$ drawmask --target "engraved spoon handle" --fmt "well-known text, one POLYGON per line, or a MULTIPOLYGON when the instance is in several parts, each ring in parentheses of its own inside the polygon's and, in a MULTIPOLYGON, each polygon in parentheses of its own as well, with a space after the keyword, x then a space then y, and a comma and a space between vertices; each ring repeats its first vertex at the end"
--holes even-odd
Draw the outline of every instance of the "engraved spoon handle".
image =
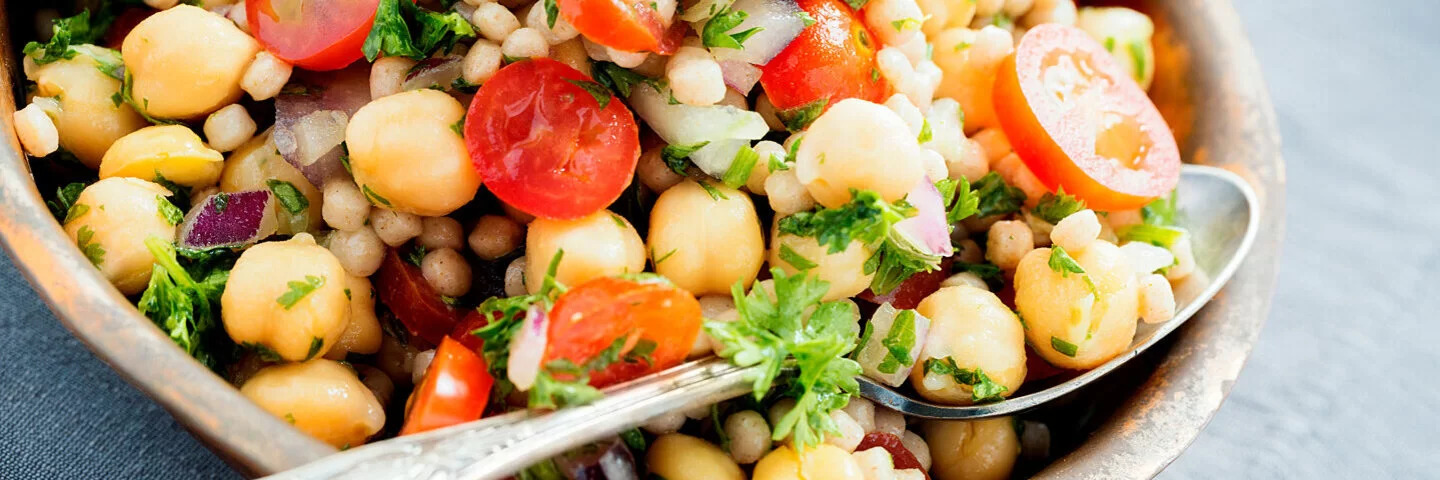
POLYGON ((726 359, 712 358, 685 364, 657 374, 607 390, 605 397, 588 405, 545 413, 521 411, 414 435, 404 436, 349 450, 267 478, 282 480, 301 480, 374 478, 428 480, 484 480, 499 479, 580 445, 608 437, 665 413, 707 405, 749 393, 751 386, 746 374, 750 369, 733 366, 726 359))

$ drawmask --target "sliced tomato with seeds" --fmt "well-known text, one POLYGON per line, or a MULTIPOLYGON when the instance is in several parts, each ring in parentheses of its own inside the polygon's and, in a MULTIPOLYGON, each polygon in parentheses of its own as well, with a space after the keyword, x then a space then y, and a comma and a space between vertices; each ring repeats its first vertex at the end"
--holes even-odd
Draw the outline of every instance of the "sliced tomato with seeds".
POLYGON ((251 31, 267 50, 279 58, 304 69, 320 71, 334 70, 346 67, 363 56, 361 49, 373 25, 379 0, 248 0, 244 6, 251 31))
POLYGON ((590 373, 590 385, 600 388, 633 379, 677 365, 684 360, 701 329, 701 313, 699 304, 693 295, 670 284, 662 279, 640 280, 606 277, 587 282, 571 289, 559 298, 550 313, 550 325, 543 365, 558 359, 568 360, 582 366, 609 348, 619 339, 624 339, 620 354, 622 359, 642 342, 653 348, 649 355, 650 361, 616 361, 602 371, 590 373))
POLYGON ((1088 207, 1102 211, 1136 209, 1174 189, 1179 179, 1181 162, 1178 148, 1167 123, 1139 85, 1122 69, 1102 46, 1078 28, 1047 23, 1029 30, 998 71, 993 93, 998 119, 1015 151, 1034 174, 1051 192, 1063 188, 1066 193, 1085 201, 1088 207))
POLYGON ((454 339, 446 337, 442 340, 429 366, 424 379, 416 389, 412 402, 407 410, 405 422, 400 435, 412 434, 472 421, 481 418, 487 406, 494 380, 482 356, 454 339))
MULTIPOLYGON (((657 50, 666 34, 666 27, 652 0, 557 0, 559 14, 578 31, 593 42, 619 50, 636 52, 657 50)), ((544 8, 538 4, 536 8, 544 8)))
POLYGON ((806 28, 770 62, 763 66, 760 81, 771 103, 780 111, 791 111, 793 115, 810 114, 811 120, 830 105, 847 98, 856 98, 881 103, 892 93, 892 88, 879 73, 875 57, 879 46, 877 38, 865 25, 859 14, 842 0, 799 0, 798 5, 814 19, 815 23, 806 28), (813 109, 813 114, 798 110, 813 109))
POLYGON ((633 178, 640 151, 637 125, 628 108, 608 91, 579 71, 554 60, 542 58, 509 64, 483 84, 473 99, 465 121, 464 134, 468 150, 488 189, 505 203, 533 216, 565 219, 581 217, 604 208, 618 198, 633 178))

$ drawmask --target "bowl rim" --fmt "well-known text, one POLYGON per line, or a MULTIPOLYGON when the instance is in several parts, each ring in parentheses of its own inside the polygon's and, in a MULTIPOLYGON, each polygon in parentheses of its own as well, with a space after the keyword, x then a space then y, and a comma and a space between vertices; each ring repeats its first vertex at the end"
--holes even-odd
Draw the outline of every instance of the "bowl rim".
MULTIPOLYGON (((1168 11, 1186 13, 1172 22, 1191 43, 1201 33, 1215 48, 1191 49, 1194 80, 1204 88, 1203 111, 1223 112, 1236 118, 1202 120, 1194 133, 1209 150, 1203 158, 1226 160, 1208 163, 1238 171, 1261 193, 1264 228, 1257 237, 1251 255, 1217 298, 1172 336, 1175 345, 1140 387, 1082 445, 1042 470, 1035 478, 1147 478, 1155 475, 1183 452, 1219 408, 1239 374, 1268 315, 1276 277, 1283 221, 1285 176, 1275 115, 1256 59, 1230 1, 1180 0, 1171 2, 1168 11)), ((210 449, 248 477, 279 472, 333 453, 335 449, 311 438, 248 401, 231 384, 191 359, 108 283, 72 243, 45 206, 13 130, 14 92, 11 82, 20 71, 17 59, 6 53, 0 60, 0 110, 5 142, 0 142, 0 245, 64 326, 126 381, 158 403, 210 449)), ((9 29, 0 27, 0 51, 13 52, 9 29)), ((0 0, 0 25, 9 25, 4 0, 0 0)))

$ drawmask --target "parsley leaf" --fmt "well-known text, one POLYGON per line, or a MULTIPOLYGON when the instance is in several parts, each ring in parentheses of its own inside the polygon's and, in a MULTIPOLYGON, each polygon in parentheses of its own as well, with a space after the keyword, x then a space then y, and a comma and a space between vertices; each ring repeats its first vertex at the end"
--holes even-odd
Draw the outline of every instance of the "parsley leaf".
POLYGON ((849 4, 852 9, 858 11, 868 4, 869 0, 845 0, 847 4, 849 4))
POLYGON ((86 257, 96 268, 100 268, 104 261, 104 256, 106 252, 102 245, 92 240, 96 232, 87 225, 81 226, 77 233, 76 241, 79 248, 86 257))
POLYGON ((979 368, 972 370, 959 367, 952 357, 927 359, 923 366, 925 375, 932 374, 950 376, 956 383, 971 386, 972 400, 976 404, 1001 400, 1002 395, 1009 388, 996 383, 979 368))
POLYGON ((163 196, 156 195, 158 209, 158 213, 161 218, 165 219, 168 224, 172 226, 180 225, 184 218, 184 213, 167 199, 163 196))
POLYGON ((367 185, 362 184, 361 187, 362 192, 372 203, 386 207, 391 207, 392 203, 387 199, 375 192, 367 185))
POLYGON ((550 29, 554 29, 559 15, 559 9, 556 0, 543 0, 543 6, 546 16, 547 25, 550 29))
POLYGON ((790 275, 775 267, 771 272, 773 276, 773 296, 763 288, 754 288, 746 295, 740 282, 731 287, 739 317, 733 322, 706 322, 705 331, 722 344, 719 355, 742 367, 753 367, 752 386, 756 400, 765 397, 779 379, 790 386, 783 395, 796 398, 796 406, 775 423, 772 435, 777 441, 791 435, 799 449, 818 444, 826 434, 839 431, 828 413, 844 406, 859 389, 855 379, 862 371, 858 363, 846 357, 856 346, 855 315, 847 304, 837 301, 820 303, 829 287, 828 282, 804 274, 790 275), (785 365, 794 365, 793 369, 783 372, 784 378, 780 378, 785 365), (813 308, 807 320, 804 312, 813 308))
POLYGON ((1051 253, 1047 262, 1049 268, 1058 273, 1061 273, 1062 278, 1068 278, 1069 274, 1073 273, 1081 275, 1083 280, 1091 291, 1098 296, 1098 291, 1096 286, 1084 268, 1062 247, 1058 245, 1054 245, 1051 249, 1051 253))
POLYGON ((1118 238, 1126 242, 1135 241, 1142 242, 1169 249, 1185 234, 1184 230, 1172 227, 1146 224, 1137 224, 1123 227, 1116 231, 1118 238))
POLYGON ((312 342, 304 360, 308 361, 318 355, 321 350, 324 346, 324 339, 320 337, 312 337, 312 342))
MULTIPOLYGON (((74 218, 78 218, 83 212, 76 214, 72 217, 72 210, 76 204, 80 195, 88 185, 85 183, 75 182, 57 188, 54 200, 47 200, 46 204, 49 208, 53 216, 62 221, 63 224, 74 218)), ((88 211, 88 207, 85 207, 85 211, 88 211)))
POLYGON ((911 351, 916 342, 916 312, 912 309, 907 309, 899 312, 895 317, 892 325, 885 338, 881 340, 881 344, 888 350, 880 364, 876 368, 880 373, 891 374, 896 373, 901 366, 913 366, 914 360, 911 356, 911 351))
POLYGON ((728 7, 709 19, 702 29, 701 36, 703 45, 708 48, 718 48, 743 49, 743 42, 755 34, 763 30, 763 27, 753 27, 737 33, 732 34, 727 32, 737 27, 748 17, 748 12, 733 10, 728 7))
POLYGON ((192 192, 192 188, 177 184, 169 180, 156 169, 155 174, 154 182, 167 189, 170 193, 169 197, 173 203, 183 211, 190 209, 189 198, 192 192))
POLYGON ((878 193, 869 190, 859 191, 851 189, 852 199, 847 204, 834 208, 821 208, 814 211, 796 213, 780 220, 779 229, 781 233, 814 238, 832 254, 844 251, 852 241, 859 241, 864 244, 873 245, 886 238, 892 225, 912 214, 915 209, 906 205, 893 205, 883 200, 878 193))
POLYGON ((1143 80, 1147 68, 1145 46, 1142 42, 1131 42, 1127 44, 1127 49, 1135 66, 1135 77, 1137 82, 1143 80))
POLYGON ((747 145, 741 147, 737 152, 731 164, 723 176, 722 183, 731 188, 737 189, 746 185, 753 170, 759 159, 759 154, 751 147, 747 145))
POLYGON ((805 129, 817 118, 823 113, 829 102, 829 98, 820 98, 809 103, 784 110, 777 111, 776 115, 790 132, 798 132, 805 129))
POLYGON ((936 188, 940 191, 943 204, 946 208, 946 223, 953 225, 979 212, 979 198, 971 189, 967 179, 962 177, 957 179, 944 179, 936 183, 936 188))
POLYGON ((270 179, 265 182, 269 189, 275 196, 285 210, 292 214, 299 214, 308 208, 310 204, 307 198, 292 184, 286 181, 274 179, 270 179))
POLYGON ((928 118, 922 120, 923 121, 921 130, 917 137, 917 142, 923 144, 933 140, 933 131, 928 118))
POLYGON ((1060 353, 1073 358, 1078 353, 1078 346, 1062 339, 1052 336, 1051 341, 1051 345, 1053 349, 1060 353))
POLYGON ((781 244, 780 249, 779 258, 798 270, 802 271, 812 269, 819 265, 796 252, 788 244, 781 244))
POLYGON ((919 30, 921 23, 920 19, 913 18, 903 18, 903 19, 892 21, 890 25, 894 28, 896 32, 902 32, 908 30, 919 30))
POLYGON ((1026 199, 1025 193, 1017 187, 1009 186, 997 173, 992 171, 984 176, 971 187, 978 199, 977 208, 977 215, 981 217, 1012 213, 1020 211, 1026 199))
POLYGON ((666 84, 665 80, 645 76, 619 66, 611 62, 601 61, 595 62, 592 68, 592 76, 596 82, 608 88, 624 99, 629 96, 633 86, 637 84, 648 84, 658 92, 663 91, 666 84))
POLYGON ((373 25, 361 47, 366 59, 372 62, 382 54, 386 56, 401 56, 419 60, 429 57, 436 50, 449 49, 461 38, 475 37, 476 33, 471 24, 460 14, 454 11, 442 13, 429 11, 408 0, 380 0, 373 25), (418 30, 419 36, 412 36, 412 27, 418 30))
POLYGON ((287 282, 288 291, 287 291, 275 300, 286 310, 291 309, 302 299, 325 284, 326 279, 322 276, 306 275, 303 281, 291 281, 287 282))
POLYGON ((476 310, 487 320, 486 325, 469 333, 483 340, 481 353, 495 378, 500 379, 506 378, 506 368, 511 340, 523 325, 523 318, 526 311, 534 306, 547 310, 552 306, 559 295, 564 293, 566 287, 555 280, 554 276, 564 253, 563 249, 557 251, 551 260, 540 290, 533 294, 510 297, 491 297, 482 302, 476 310))
POLYGON ((52 22, 52 36, 49 42, 43 43, 32 41, 27 43, 23 49, 23 54, 31 57, 37 65, 43 65, 64 59, 74 58, 77 52, 70 47, 75 45, 92 44, 101 38, 114 20, 114 16, 108 13, 108 9, 103 9, 93 16, 88 9, 74 16, 57 19, 52 22))
POLYGON ((1086 208, 1084 201, 1064 193, 1063 186, 1055 193, 1045 193, 1031 212, 1041 219, 1052 224, 1057 224, 1064 218, 1086 208))
POLYGON ((688 157, 696 151, 710 143, 708 140, 694 144, 688 145, 668 145, 662 149, 661 155, 664 162, 672 171, 682 176, 686 176, 686 171, 690 164, 688 157))
POLYGON ((403 259, 407 262, 417 267, 421 266, 423 262, 423 259, 426 255, 426 247, 417 243, 408 252, 403 255, 403 259))
POLYGON ((596 101, 600 109, 605 109, 611 101, 612 97, 609 90, 604 86, 598 83, 592 81, 584 80, 566 79, 566 81, 582 89, 591 95, 596 101))
POLYGON ((714 200, 727 200, 729 196, 717 189, 707 181, 703 180, 698 182, 697 182, 708 195, 714 200))
POLYGON ((1167 196, 1157 199, 1142 207, 1141 212, 1142 217, 1145 224, 1165 226, 1175 225, 1177 220, 1178 212, 1176 191, 1172 190, 1167 196))
POLYGON ((797 17, 801 19, 803 23, 804 27, 808 27, 818 22, 808 12, 802 11, 797 13, 797 17))
MULTIPOLYGON (((138 303, 138 310, 148 317, 184 351, 212 369, 220 368, 220 357, 229 341, 222 327, 220 317, 220 299, 236 255, 228 249, 200 250, 176 249, 169 241, 156 237, 148 237, 144 243, 155 260, 148 285, 138 303), (188 268, 181 265, 182 258, 187 262, 188 268)), ((279 357, 270 351, 275 360, 279 357)))

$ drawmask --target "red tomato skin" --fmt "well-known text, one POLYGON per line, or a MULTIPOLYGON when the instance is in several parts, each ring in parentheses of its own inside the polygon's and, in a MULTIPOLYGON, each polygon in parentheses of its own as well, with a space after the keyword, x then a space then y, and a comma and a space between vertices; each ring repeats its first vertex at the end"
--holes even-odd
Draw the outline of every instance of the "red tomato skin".
POLYGON ((550 326, 544 363, 563 358, 582 365, 613 344, 617 338, 630 336, 624 351, 628 351, 642 338, 656 343, 652 364, 617 362, 602 371, 591 373, 590 385, 601 388, 637 378, 675 366, 684 360, 701 329, 701 315, 698 301, 689 293, 663 282, 640 282, 610 277, 590 281, 573 288, 560 297, 550 314, 550 326))
MULTIPOLYGON (((619 50, 632 52, 647 51, 657 51, 666 36, 666 30, 658 13, 650 7, 650 0, 558 0, 557 4, 561 16, 587 38, 596 43, 619 50)), ((676 25, 684 26, 684 22, 676 21, 676 25)))
POLYGON ((901 283, 893 290, 885 295, 877 295, 868 288, 856 297, 876 304, 888 302, 896 309, 915 309, 924 298, 941 289, 941 283, 950 275, 949 269, 954 260, 951 256, 941 260, 940 268, 929 272, 923 272, 914 274, 901 283))
POLYGON ((1085 201, 1088 207, 1102 212, 1138 208, 1173 189, 1178 184, 1181 162, 1178 147, 1168 125, 1142 89, 1113 60, 1100 44, 1079 29, 1055 24, 1045 24, 1030 30, 1000 68, 993 88, 997 116, 1014 150, 1040 181, 1052 192, 1064 187, 1065 192, 1085 201), (1102 97, 1102 108, 1135 118, 1145 129, 1151 143, 1148 153, 1139 161, 1138 168, 1124 168, 1094 153, 1096 141, 1093 109, 1079 108, 1064 110, 1046 89, 1041 77, 1044 58, 1060 50, 1077 51, 1088 55, 1096 71, 1115 80, 1102 97))
POLYGON ((431 345, 438 345, 445 336, 452 332, 461 315, 457 310, 445 303, 424 278, 419 268, 403 260, 396 249, 390 249, 380 268, 373 277, 377 296, 397 317, 413 337, 424 341, 431 345))
POLYGON ((926 470, 911 451, 906 448, 900 438, 893 434, 882 432, 872 432, 865 435, 854 451, 858 452, 877 447, 883 448, 890 454, 896 470, 907 469, 918 469, 924 474, 926 479, 930 478, 926 470))
POLYGON ((477 311, 472 310, 467 313, 456 325, 450 334, 450 337, 476 352, 481 352, 484 343, 482 339, 472 334, 474 330, 484 327, 489 323, 488 319, 477 311))
POLYGON ((560 219, 579 218, 605 208, 622 194, 633 178, 639 155, 638 126, 626 106, 612 95, 607 106, 601 109, 596 98, 576 83, 598 86, 585 74, 554 60, 542 58, 513 63, 503 68, 480 88, 469 107, 464 132, 467 148, 488 189, 507 204, 537 217, 560 219))
POLYGON ((792 42, 767 64, 763 66, 760 81, 771 103, 780 111, 802 106, 817 100, 828 98, 827 107, 847 98, 855 98, 880 103, 890 96, 892 88, 879 74, 875 56, 878 39, 865 25, 857 13, 841 0, 799 0, 798 5, 817 21, 803 30, 792 42))
POLYGON ((102 44, 109 48, 119 50, 125 37, 142 21, 159 11, 150 8, 130 7, 120 13, 102 38, 102 44))
POLYGON ((295 66, 312 71, 328 71, 344 68, 363 57, 362 46, 372 27, 379 0, 327 0, 323 2, 310 2, 306 4, 315 8, 338 7, 338 11, 328 11, 318 16, 323 20, 317 23, 283 24, 270 14, 272 10, 270 6, 275 0, 249 0, 245 5, 247 17, 252 34, 269 52, 295 66))
POLYGON ((481 418, 487 405, 494 380, 489 371, 483 357, 451 338, 444 338, 437 349, 424 379, 417 388, 413 402, 408 410, 400 435, 407 435, 445 427, 475 420, 481 418))

